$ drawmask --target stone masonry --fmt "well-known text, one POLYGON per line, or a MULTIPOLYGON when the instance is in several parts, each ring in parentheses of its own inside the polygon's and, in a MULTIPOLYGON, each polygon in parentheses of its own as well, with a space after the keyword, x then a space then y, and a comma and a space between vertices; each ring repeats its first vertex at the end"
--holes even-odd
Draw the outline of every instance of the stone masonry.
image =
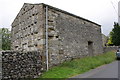
MULTIPOLYGON (((43 68, 42 65, 43 67, 41 60, 41 55, 39 54, 42 54, 38 51, 32 51, 30 52, 26 51, 28 52, 13 51, 1 51, 0 54, 2 54, 2 58, 1 57, 0 59, 2 59, 2 70, 2 74, 0 74, 0 78, 2 75, 2 79, 5 80, 19 80, 23 79, 21 80, 27 80, 25 79, 31 80, 33 78, 37 78, 40 74, 41 76, 42 70, 43 72, 43 68)), ((0 67, 0 72, 1 70, 1 65, 0 67)))
POLYGON ((102 38, 101 30, 101 26, 100 25, 88 20, 75 15, 59 9, 42 3, 40 4, 31 4, 25 3, 23 6, 15 19, 12 24, 12 49, 14 50, 31 51, 35 51, 39 50, 41 52, 42 58, 42 63, 45 63, 46 65, 46 53, 45 55, 46 49, 46 37, 46 33, 45 31, 47 25, 48 29, 47 27, 48 32, 48 55, 49 67, 56 65, 63 62, 63 61, 68 60, 75 58, 79 58, 87 56, 92 56, 103 53, 102 38), (48 10, 46 10, 46 7, 48 7, 48 10))
POLYGON ((119 48, 119 46, 107 46, 103 48, 104 53, 108 52, 109 51, 115 51, 116 52, 119 48))

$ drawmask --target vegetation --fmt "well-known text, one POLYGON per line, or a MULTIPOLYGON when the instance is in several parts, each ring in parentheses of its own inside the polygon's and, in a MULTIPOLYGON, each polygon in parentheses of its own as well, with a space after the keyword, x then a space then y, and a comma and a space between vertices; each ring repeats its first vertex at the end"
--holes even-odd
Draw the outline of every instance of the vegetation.
POLYGON ((58 66, 52 68, 48 71, 43 73, 44 74, 37 79, 38 80, 44 80, 46 78, 59 78, 57 79, 62 78, 68 78, 74 76, 78 74, 81 74, 90 70, 91 69, 93 69, 99 66, 110 63, 115 60, 115 53, 113 52, 106 52, 108 53, 101 54, 97 56, 83 58, 79 59, 75 59, 70 61, 67 61, 58 66))
POLYGON ((11 48, 11 37, 10 39, 11 35, 10 31, 6 28, 1 28, 0 31, 0 50, 10 50, 11 48))
POLYGON ((108 41, 108 45, 113 46, 111 45, 119 46, 120 44, 120 27, 118 23, 114 23, 114 27, 110 33, 109 40, 108 41))

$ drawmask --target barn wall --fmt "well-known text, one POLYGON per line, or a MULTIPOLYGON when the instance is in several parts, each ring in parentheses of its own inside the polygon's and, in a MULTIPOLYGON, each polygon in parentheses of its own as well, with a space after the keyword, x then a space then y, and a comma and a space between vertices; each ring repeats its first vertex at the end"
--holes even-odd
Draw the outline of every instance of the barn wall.
POLYGON ((49 29, 48 27, 49 39, 49 58, 50 58, 49 62, 53 65, 63 62, 63 61, 75 58, 79 58, 87 56, 92 56, 103 53, 102 38, 101 30, 101 26, 85 20, 81 18, 76 17, 64 12, 62 12, 53 8, 49 8, 48 11, 48 21, 49 29))

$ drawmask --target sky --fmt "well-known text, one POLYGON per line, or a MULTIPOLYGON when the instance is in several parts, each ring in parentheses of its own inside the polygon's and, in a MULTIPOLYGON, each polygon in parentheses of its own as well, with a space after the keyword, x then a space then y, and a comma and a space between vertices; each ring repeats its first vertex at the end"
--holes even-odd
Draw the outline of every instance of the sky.
POLYGON ((101 25, 102 33, 106 35, 107 36, 108 36, 110 31, 112 30, 114 22, 118 22, 118 4, 119 0, 0 0, 0 28, 7 28, 11 29, 11 24, 19 12, 22 7, 24 3, 44 3, 58 8, 66 11, 76 15, 84 18, 94 22, 101 25))

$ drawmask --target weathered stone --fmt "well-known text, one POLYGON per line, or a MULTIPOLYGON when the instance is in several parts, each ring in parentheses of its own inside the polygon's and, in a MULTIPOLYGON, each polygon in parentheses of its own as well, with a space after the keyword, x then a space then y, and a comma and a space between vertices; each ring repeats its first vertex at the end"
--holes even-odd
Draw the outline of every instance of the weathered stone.
MULTIPOLYGON (((2 71, 2 75, 1 75, 3 79, 9 79, 7 78, 12 79, 27 78, 31 78, 38 77, 41 73, 42 69, 43 70, 41 57, 40 52, 36 51, 28 52, 24 52, 8 51, 3 51, 2 53, 1 51, 2 59, 2 65, 1 65, 0 66, 0 72, 2 71), (2 67, 2 70, 1 69, 2 67)), ((0 65, 1 63, 0 61, 0 65)))
POLYGON ((44 65, 46 65, 46 45, 47 44, 46 39, 46 25, 48 28, 48 49, 49 63, 49 67, 56 65, 66 60, 69 60, 75 58, 79 58, 87 56, 93 56, 98 54, 103 53, 102 39, 101 30, 101 26, 93 22, 88 20, 72 14, 67 12, 50 6, 45 4, 24 4, 23 8, 21 10, 18 14, 18 16, 17 16, 12 24, 12 49, 15 50, 30 51, 39 50, 41 51, 42 59, 42 63, 44 63, 45 61, 45 64, 41 64, 44 65), (48 7, 47 14, 46 16, 46 7, 48 7), (46 19, 48 19, 47 22, 49 23, 46 23, 46 19))

